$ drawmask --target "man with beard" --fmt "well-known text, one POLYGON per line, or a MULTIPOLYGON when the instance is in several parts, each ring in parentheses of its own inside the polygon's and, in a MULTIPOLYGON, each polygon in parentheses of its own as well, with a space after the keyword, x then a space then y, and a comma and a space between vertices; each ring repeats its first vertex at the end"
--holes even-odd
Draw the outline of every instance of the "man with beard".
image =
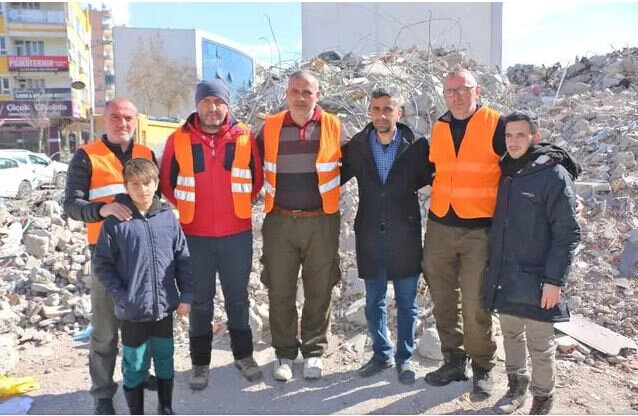
POLYGON ((234 119, 229 112, 230 92, 223 80, 202 81, 197 85, 195 98, 197 111, 190 115, 185 123, 172 134, 166 143, 162 159, 160 188, 163 195, 177 207, 182 227, 186 236, 193 267, 193 300, 189 320, 189 337, 192 368, 190 387, 195 390, 202 390, 208 385, 213 333, 212 324, 217 273, 223 290, 234 363, 247 380, 256 381, 263 375, 253 356, 253 342, 249 319, 249 303, 247 287, 252 264, 252 201, 258 194, 263 183, 262 163, 256 143, 248 128, 234 119))

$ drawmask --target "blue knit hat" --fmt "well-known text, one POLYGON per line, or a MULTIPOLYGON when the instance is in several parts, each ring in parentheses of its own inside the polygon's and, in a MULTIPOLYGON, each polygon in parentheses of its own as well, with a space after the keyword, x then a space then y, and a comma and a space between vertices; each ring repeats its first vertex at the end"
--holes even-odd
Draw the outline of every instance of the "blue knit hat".
POLYGON ((207 81, 202 81, 196 85, 196 90, 195 99, 196 105, 203 99, 210 96, 214 96, 222 100, 226 104, 228 105, 230 101, 230 93, 228 87, 222 80, 218 79, 207 81))

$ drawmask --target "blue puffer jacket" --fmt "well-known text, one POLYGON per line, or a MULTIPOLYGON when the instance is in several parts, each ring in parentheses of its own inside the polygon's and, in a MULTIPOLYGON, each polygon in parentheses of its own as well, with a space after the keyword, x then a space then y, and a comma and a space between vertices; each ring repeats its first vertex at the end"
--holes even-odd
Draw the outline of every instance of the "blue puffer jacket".
POLYGON ((514 174, 502 173, 496 208, 490 233, 490 261, 484 284, 485 307, 491 311, 547 322, 569 321, 569 313, 564 295, 569 269, 575 249, 580 241, 580 230, 574 209, 575 200, 571 176, 578 173, 579 168, 565 151, 555 146, 537 145, 529 164, 514 174), (563 287, 562 300, 552 309, 541 309, 542 286, 546 283, 563 287))
POLYGON ((133 218, 128 221, 121 221, 111 215, 104 221, 93 257, 93 269, 95 274, 114 300, 115 314, 118 319, 139 322, 159 321, 173 313, 179 303, 192 303, 192 268, 189 253, 184 235, 176 218, 169 206, 155 199, 146 216, 141 215, 127 194, 118 194, 114 200, 126 205, 133 211, 133 218))

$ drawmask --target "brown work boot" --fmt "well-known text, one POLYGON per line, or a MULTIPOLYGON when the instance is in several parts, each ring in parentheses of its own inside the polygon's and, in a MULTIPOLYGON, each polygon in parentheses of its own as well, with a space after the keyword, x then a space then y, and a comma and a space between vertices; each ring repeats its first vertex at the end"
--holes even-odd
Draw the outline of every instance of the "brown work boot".
POLYGON ((554 400, 553 396, 533 396, 533 400, 529 415, 540 415, 549 414, 553 406, 553 400, 554 400))
POLYGON ((252 356, 250 356, 239 360, 235 360, 234 364, 240 371, 243 376, 249 381, 256 381, 262 378, 263 374, 262 371, 252 356))
POLYGON ((197 366, 193 366, 190 381, 190 388, 193 390, 202 390, 206 388, 209 380, 209 365, 205 365, 197 366))
POLYGON ((527 389, 531 379, 526 375, 508 374, 508 390, 502 398, 498 400, 493 409, 496 414, 510 414, 525 405, 527 389))

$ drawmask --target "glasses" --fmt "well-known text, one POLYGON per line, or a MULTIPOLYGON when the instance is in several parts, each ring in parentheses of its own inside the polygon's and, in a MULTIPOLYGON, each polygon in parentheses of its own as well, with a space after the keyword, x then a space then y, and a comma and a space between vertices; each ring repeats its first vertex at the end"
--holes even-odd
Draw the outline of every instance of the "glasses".
POLYGON ((460 87, 456 89, 448 89, 443 91, 443 95, 447 98, 450 98, 457 94, 460 96, 465 96, 469 95, 470 92, 476 85, 472 86, 468 86, 460 87))

